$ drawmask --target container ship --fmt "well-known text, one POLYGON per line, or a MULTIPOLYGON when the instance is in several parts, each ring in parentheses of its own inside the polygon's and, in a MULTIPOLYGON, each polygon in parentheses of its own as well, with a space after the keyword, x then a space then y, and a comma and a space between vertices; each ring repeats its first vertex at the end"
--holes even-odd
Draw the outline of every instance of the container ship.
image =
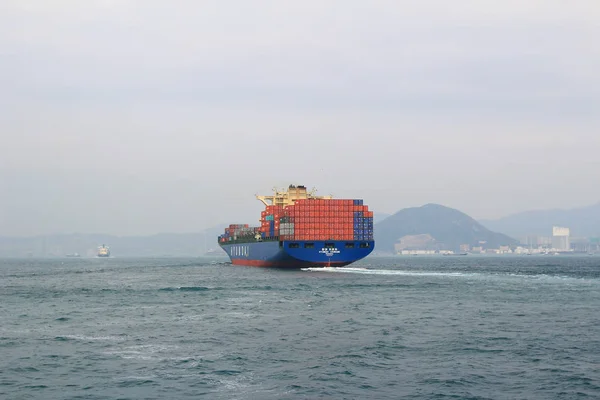
POLYGON ((374 250, 373 225, 373 212, 359 199, 334 199, 330 196, 316 196, 314 190, 309 192, 305 186, 290 185, 287 190, 274 190, 274 196, 256 196, 266 207, 261 213, 260 226, 252 227, 246 224, 231 224, 218 239, 219 246, 228 254, 233 265, 288 268, 321 267, 338 267, 348 265, 369 255, 374 250))
POLYGON ((97 257, 110 257, 110 251, 108 247, 107 248, 104 244, 98 248, 97 257))

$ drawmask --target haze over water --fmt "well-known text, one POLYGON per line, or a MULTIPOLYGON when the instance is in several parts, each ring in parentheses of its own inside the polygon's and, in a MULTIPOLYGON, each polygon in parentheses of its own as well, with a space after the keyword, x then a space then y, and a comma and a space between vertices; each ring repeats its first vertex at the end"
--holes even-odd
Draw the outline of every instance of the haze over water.
POLYGON ((600 9, 598 0, 557 1, 541 0, 420 0, 328 0, 296 2, 265 0, 194 1, 119 0, 47 1, 3 0, 0 6, 0 194, 0 235, 19 236, 80 232, 132 236, 171 232, 196 232, 222 224, 254 222, 262 207, 253 194, 271 194, 271 187, 303 184, 337 198, 363 198, 373 211, 391 214, 403 208, 434 203, 456 208, 479 220, 494 219, 532 209, 573 208, 597 203, 600 198, 600 116, 600 9))
POLYGON ((216 263, 216 259, 8 259, 0 260, 0 398, 15 399, 183 399, 200 397, 219 399, 376 398, 381 399, 416 398, 571 399, 600 397, 600 257, 474 257, 370 258, 344 269, 288 271, 239 267, 216 263))

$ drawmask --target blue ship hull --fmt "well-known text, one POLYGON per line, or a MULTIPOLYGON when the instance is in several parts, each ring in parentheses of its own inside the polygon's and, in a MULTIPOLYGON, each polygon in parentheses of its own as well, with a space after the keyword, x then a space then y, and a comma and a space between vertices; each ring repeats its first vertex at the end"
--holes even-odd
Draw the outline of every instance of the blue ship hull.
POLYGON ((218 243, 229 256, 233 265, 270 267, 287 268, 301 268, 313 266, 342 266, 350 264, 369 255, 374 250, 374 241, 264 241, 262 242, 230 243, 218 243))

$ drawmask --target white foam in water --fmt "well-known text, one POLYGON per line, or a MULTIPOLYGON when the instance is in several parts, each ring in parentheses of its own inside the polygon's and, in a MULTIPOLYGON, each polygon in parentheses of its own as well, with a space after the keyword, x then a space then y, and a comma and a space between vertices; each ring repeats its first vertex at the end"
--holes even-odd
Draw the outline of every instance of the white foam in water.
POLYGON ((398 270, 383 270, 352 267, 309 267, 301 269, 304 271, 321 272, 356 273, 374 275, 394 275, 417 276, 476 276, 481 274, 471 273, 447 272, 422 272, 398 270))
POLYGON ((425 277, 425 276, 440 277, 455 277, 485 279, 517 279, 534 280, 552 282, 560 282, 571 281, 579 283, 585 282, 594 283, 600 282, 600 280, 594 279, 587 279, 564 276, 546 275, 548 274, 533 275, 510 273, 498 273, 440 272, 418 271, 396 270, 373 269, 353 267, 310 267, 301 269, 304 271, 317 272, 342 273, 354 273, 370 275, 391 275, 425 277))
POLYGON ((368 271, 370 270, 366 268, 352 267, 329 267, 329 269, 332 269, 344 271, 368 271))
POLYGON ((122 341, 126 339, 125 337, 115 336, 96 336, 74 335, 65 335, 61 337, 75 340, 88 341, 122 341))

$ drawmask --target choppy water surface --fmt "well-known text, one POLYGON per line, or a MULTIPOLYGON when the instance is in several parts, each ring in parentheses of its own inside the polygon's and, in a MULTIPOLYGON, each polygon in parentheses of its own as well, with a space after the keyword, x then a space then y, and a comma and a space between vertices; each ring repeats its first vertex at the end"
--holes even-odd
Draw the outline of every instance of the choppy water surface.
POLYGON ((128 259, 0 260, 0 399, 183 399, 203 397, 214 399, 262 399, 329 398, 352 399, 444 398, 539 399, 600 398, 600 257, 465 257, 370 258, 346 268, 287 271, 230 266, 207 259, 128 259))

